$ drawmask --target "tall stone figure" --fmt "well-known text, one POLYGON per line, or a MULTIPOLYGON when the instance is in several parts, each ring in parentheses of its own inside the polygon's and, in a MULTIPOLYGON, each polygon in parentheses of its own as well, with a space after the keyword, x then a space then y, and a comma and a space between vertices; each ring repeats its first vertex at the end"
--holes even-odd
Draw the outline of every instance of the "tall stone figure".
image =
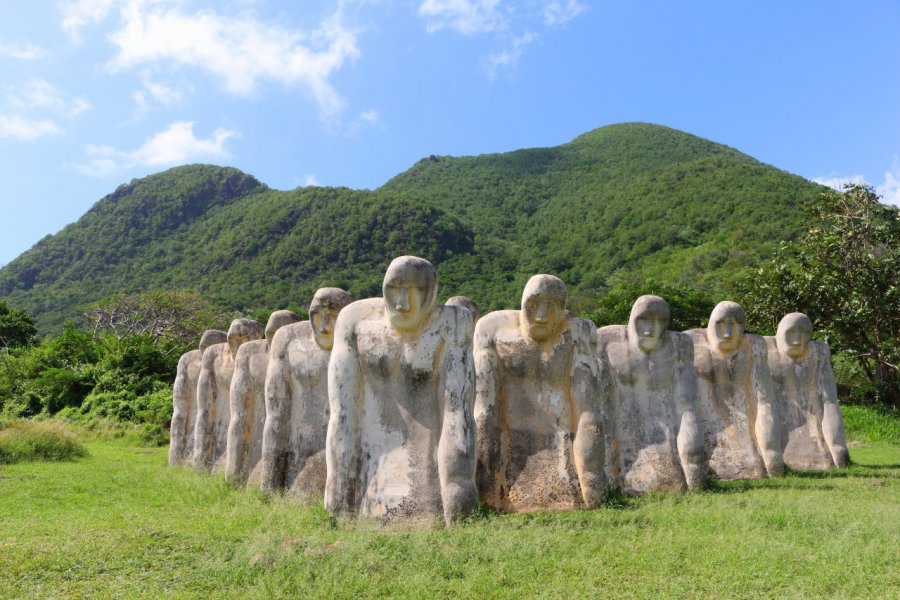
POLYGON ((705 452, 709 471, 720 479, 750 479, 782 475, 783 469, 779 428, 768 365, 766 342, 761 336, 744 333, 745 313, 741 306, 733 302, 725 301, 718 304, 712 312, 707 328, 687 331, 694 343, 694 361, 698 384, 698 408, 704 432, 705 452))
POLYGON ((241 345, 235 356, 235 367, 230 389, 230 419, 227 439, 225 476, 232 484, 241 485, 248 482, 252 485, 258 485, 260 480, 259 466, 262 453, 263 431, 266 418, 265 383, 271 341, 281 327, 301 321, 301 317, 288 309, 272 312, 267 322, 264 339, 251 340, 241 345))
POLYGON ((837 403, 837 393, 829 349, 826 343, 811 341, 812 323, 804 313, 789 313, 779 323, 775 337, 766 337, 768 348, 768 362, 774 385, 782 431, 783 464, 796 469, 824 469, 849 466, 849 459, 843 418, 837 403))
POLYGON ((383 298, 361 300, 348 305, 338 317, 328 376, 330 414, 326 444, 327 474, 325 508, 339 514, 357 514, 382 518, 430 519, 442 515, 448 524, 467 516, 478 501, 475 484, 475 430, 473 421, 474 379, 472 355, 472 317, 464 308, 436 305, 437 278, 435 268, 426 260, 408 255, 395 259, 388 268, 383 283, 383 298))
POLYGON ((329 413, 327 380, 328 364, 334 342, 334 328, 337 316, 344 307, 352 301, 350 294, 341 288, 320 288, 315 294, 309 307, 310 320, 291 324, 281 329, 272 340, 265 390, 266 413, 262 448, 261 489, 270 493, 283 488, 293 495, 321 498, 324 492, 326 477, 325 445, 329 413))
POLYGON ((173 413, 170 428, 169 466, 192 464, 193 458, 195 421, 197 409, 196 394, 201 365, 202 354, 210 345, 227 342, 227 333, 217 330, 207 330, 202 334, 198 349, 189 351, 181 356, 178 363, 173 390, 173 413))
POLYGON ((448 306, 459 306, 468 310, 472 314, 473 323, 476 323, 480 319, 481 315, 478 305, 474 300, 466 296, 454 296, 447 299, 444 304, 448 306))
POLYGON ((525 286, 520 310, 505 310, 489 313, 480 320, 475 328, 474 351, 476 378, 475 414, 478 449, 477 482, 481 500, 496 509, 507 512, 523 512, 545 510, 561 511, 596 507, 606 496, 607 484, 604 468, 601 402, 609 399, 602 397, 596 349, 596 329, 591 321, 566 314, 567 291, 564 282, 552 275, 535 275, 525 286))
POLYGON ((611 477, 622 491, 629 494, 659 491, 678 491, 699 489, 704 484, 705 474, 702 426, 698 416, 696 396, 697 383, 693 363, 693 346, 690 335, 668 331, 669 306, 661 297, 648 295, 639 297, 633 306, 627 326, 615 325, 599 328, 598 343, 601 360, 607 360, 613 376, 613 399, 608 417, 610 422, 611 477))
POLYGON ((197 389, 197 412, 195 428, 194 467, 204 471, 224 471, 226 459, 227 436, 230 419, 230 388, 235 366, 235 358, 240 346, 246 342, 259 339, 261 335, 259 326, 255 321, 247 319, 236 319, 231 323, 227 336, 227 342, 210 346, 203 354, 197 389))

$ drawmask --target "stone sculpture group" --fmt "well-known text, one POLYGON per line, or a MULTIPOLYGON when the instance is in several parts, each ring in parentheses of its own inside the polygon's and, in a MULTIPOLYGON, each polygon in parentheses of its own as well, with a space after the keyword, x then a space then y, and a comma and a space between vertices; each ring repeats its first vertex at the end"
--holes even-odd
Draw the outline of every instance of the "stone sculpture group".
POLYGON ((721 479, 750 479, 782 475, 784 465, 797 469, 846 467, 849 459, 827 343, 811 341, 812 322, 800 312, 785 315, 774 338, 744 333, 744 309, 732 302, 721 302, 712 312, 707 329, 669 332, 669 306, 660 296, 642 296, 634 303, 628 324, 600 327, 566 312, 567 286, 553 275, 535 275, 524 288, 520 310, 500 310, 481 317, 473 300, 458 295, 438 305, 436 271, 429 261, 407 255, 394 260, 385 273, 382 297, 355 301, 341 288, 318 289, 309 308, 309 322, 284 309, 271 314, 263 340, 257 322, 237 318, 227 333, 209 330, 203 334, 199 349, 181 356, 174 390, 169 463, 223 474, 233 483, 320 501, 335 515, 412 520, 442 518, 448 524, 468 516, 479 501, 501 512, 562 511, 597 507, 613 487, 627 494, 701 489, 709 474, 721 479))

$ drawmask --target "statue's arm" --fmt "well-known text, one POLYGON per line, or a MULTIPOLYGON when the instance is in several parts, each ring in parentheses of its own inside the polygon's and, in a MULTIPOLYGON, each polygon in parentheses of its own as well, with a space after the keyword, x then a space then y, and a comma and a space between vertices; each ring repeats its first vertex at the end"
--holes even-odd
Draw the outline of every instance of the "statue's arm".
POLYGON ((766 344, 764 340, 758 338, 752 341, 752 378, 757 410, 754 427, 756 440, 767 472, 770 477, 774 477, 783 475, 784 466, 781 445, 781 428, 775 403, 775 397, 771 375, 769 370, 766 344))
POLYGON ((186 395, 190 393, 188 389, 188 369, 190 353, 186 353, 179 360, 176 373, 176 377, 173 386, 173 414, 170 427, 169 465, 173 466, 183 462, 184 444, 188 426, 194 426, 187 423, 187 408, 185 404, 186 395))
POLYGON ((324 501, 326 509, 341 515, 353 513, 356 509, 359 468, 361 406, 362 402, 362 376, 355 336, 355 319, 347 318, 355 316, 345 308, 336 321, 335 339, 328 367, 328 390, 330 414, 326 439, 326 461, 327 475, 324 501))
POLYGON ((444 385, 443 394, 443 416, 441 436, 438 448, 438 465, 445 522, 450 524, 468 516, 477 504, 477 492, 475 482, 476 458, 475 438, 476 434, 473 413, 475 395, 473 354, 471 348, 471 327, 467 317, 459 316, 464 319, 466 333, 461 340, 452 340, 445 347, 442 364, 444 385))
POLYGON ((501 462, 499 405, 498 390, 498 358, 494 344, 490 316, 486 316, 477 323, 475 328, 473 357, 475 377, 475 393, 474 416, 476 427, 477 457, 476 477, 478 492, 482 499, 489 504, 498 505, 500 492, 497 482, 498 470, 502 468, 501 462))
POLYGON ((264 425, 262 445, 260 490, 274 492, 283 487, 286 467, 286 449, 289 436, 289 427, 292 396, 288 350, 289 339, 285 327, 276 333, 272 342, 271 354, 265 380, 265 396, 266 416, 264 425))
POLYGON ((244 459, 247 441, 243 434, 246 417, 246 407, 251 388, 250 358, 248 353, 249 345, 245 345, 239 349, 235 360, 235 368, 230 387, 229 400, 230 411, 226 447, 226 460, 225 473, 226 479, 234 483, 239 483, 242 479, 241 475, 244 468, 244 459))
POLYGON ((603 405, 605 401, 602 381, 597 358, 597 345, 596 330, 592 324, 580 332, 576 332, 572 371, 572 392, 578 414, 578 423, 573 444, 574 460, 580 482, 583 501, 587 508, 595 508, 606 499, 608 485, 604 470, 603 405))
POLYGON ((847 446, 845 428, 843 417, 837 402, 837 390, 831 360, 830 351, 826 343, 815 343, 817 357, 817 391, 822 402, 823 410, 822 432, 836 467, 843 468, 849 466, 849 452, 847 446))
POLYGON ((211 466, 212 433, 211 428, 211 408, 216 400, 216 394, 214 376, 214 368, 215 354, 210 347, 203 355, 196 394, 197 410, 195 425, 194 460, 195 467, 208 470, 211 466))
POLYGON ((692 491, 701 489, 705 480, 705 461, 703 431, 697 408, 697 380, 693 360, 693 341, 685 334, 677 334, 676 346, 674 398, 679 422, 677 441, 678 453, 688 489, 692 491))

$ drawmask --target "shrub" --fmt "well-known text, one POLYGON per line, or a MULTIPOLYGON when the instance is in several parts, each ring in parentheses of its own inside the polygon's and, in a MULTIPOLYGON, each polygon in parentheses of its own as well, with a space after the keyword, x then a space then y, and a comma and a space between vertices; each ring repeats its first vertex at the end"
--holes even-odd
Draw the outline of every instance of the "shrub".
POLYGON ((31 461, 50 461, 71 460, 88 454, 83 445, 64 423, 57 421, 36 421, 24 419, 17 419, 9 422, 0 422, 0 464, 7 464, 31 461))
POLYGON ((841 409, 845 422, 848 438, 863 441, 883 441, 893 443, 900 443, 900 410, 881 406, 843 405, 841 409))

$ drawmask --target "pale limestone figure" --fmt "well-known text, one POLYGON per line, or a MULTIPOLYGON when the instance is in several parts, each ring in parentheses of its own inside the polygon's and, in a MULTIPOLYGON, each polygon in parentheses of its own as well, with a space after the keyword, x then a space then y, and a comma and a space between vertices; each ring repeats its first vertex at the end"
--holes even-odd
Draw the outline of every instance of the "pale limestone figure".
POLYGON ((481 316, 479 308, 476 302, 472 299, 466 296, 454 296, 447 299, 445 303, 446 306, 459 306, 469 310, 473 318, 473 326, 479 320, 481 316))
POLYGON ((309 307, 310 320, 292 324, 281 329, 272 341, 265 391, 266 414, 262 448, 261 489, 269 492, 284 489, 291 495, 321 499, 325 489, 326 475, 325 445, 329 413, 327 380, 328 364, 334 342, 334 328, 337 317, 341 310, 352 301, 350 294, 341 288, 320 288, 315 294, 309 307))
POLYGON ((384 297, 353 302, 342 311, 337 321, 334 346, 328 370, 330 415, 326 445, 327 475, 325 507, 338 514, 357 514, 384 519, 432 519, 441 515, 448 524, 467 516, 477 503, 475 480, 474 377, 472 355, 472 317, 466 309, 436 305, 437 278, 435 268, 425 259, 408 256, 396 258, 387 269, 383 285, 384 297))
POLYGON ((480 320, 475 328, 474 353, 476 380, 475 415, 478 451, 477 484, 482 502, 503 512, 562 511, 595 507, 606 498, 607 484, 604 468, 604 442, 601 428, 603 395, 596 352, 596 329, 590 320, 566 315, 567 291, 564 282, 552 275, 535 275, 525 286, 520 310, 505 310, 489 313, 480 320))
POLYGON ((697 385, 693 362, 693 346, 690 336, 684 333, 668 331, 669 306, 661 297, 648 295, 639 297, 632 308, 628 326, 614 325, 598 329, 598 350, 601 362, 608 361, 613 380, 613 399, 608 416, 610 427, 607 442, 611 454, 610 477, 623 492, 629 494, 662 491, 700 490, 705 480, 705 472, 702 425, 698 416, 696 395, 697 385))
POLYGON ((201 365, 202 354, 210 345, 227 342, 227 333, 217 330, 207 330, 202 334, 198 349, 183 354, 179 360, 173 390, 173 414, 170 427, 169 466, 191 465, 193 461, 194 433, 197 406, 196 397, 197 386, 201 365))
POLYGON ((724 301, 718 304, 712 312, 707 328, 687 331, 694 343, 694 365, 697 373, 698 391, 698 408, 704 432, 706 460, 710 473, 723 480, 760 478, 781 475, 783 471, 780 436, 767 358, 766 342, 761 336, 744 333, 745 314, 741 306, 733 302, 724 301))
POLYGON ((843 418, 837 402, 837 394, 830 353, 827 343, 811 341, 812 323, 806 315, 801 313, 790 313, 780 321, 775 337, 766 337, 768 348, 768 362, 772 377, 782 432, 781 436, 784 464, 793 469, 824 469, 849 466, 849 459, 843 418))
POLYGON ((267 322, 265 338, 246 342, 238 350, 235 360, 235 367, 230 389, 230 419, 227 439, 225 476, 233 485, 258 485, 260 480, 260 459, 262 454, 263 430, 266 418, 265 383, 271 341, 280 328, 301 321, 300 315, 288 310, 280 310, 272 313, 267 322))
POLYGON ((198 470, 220 472, 225 470, 228 427, 230 422, 230 388, 235 366, 235 359, 240 346, 246 342, 259 339, 261 335, 260 327, 255 321, 247 319, 235 319, 230 326, 226 343, 212 345, 203 353, 197 389, 197 412, 195 429, 194 465, 198 470))

